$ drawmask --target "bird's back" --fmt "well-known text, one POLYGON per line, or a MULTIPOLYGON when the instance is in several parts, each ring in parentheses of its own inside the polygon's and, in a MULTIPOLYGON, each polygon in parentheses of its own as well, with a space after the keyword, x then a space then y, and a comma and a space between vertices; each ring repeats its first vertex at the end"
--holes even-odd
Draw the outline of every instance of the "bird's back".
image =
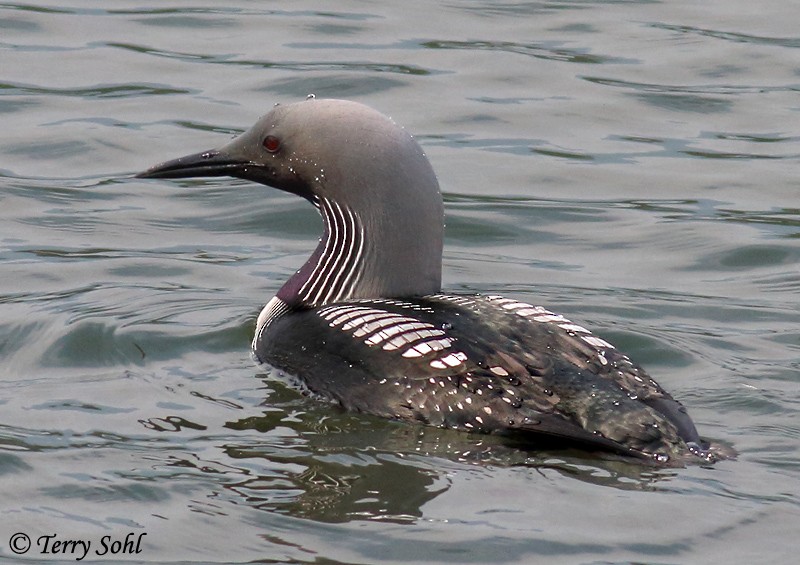
POLYGON ((357 300, 283 313, 264 327, 254 342, 257 358, 297 378, 309 391, 337 402, 347 409, 467 431, 523 433, 561 438, 601 448, 665 461, 700 449, 701 441, 685 409, 640 368, 609 344, 584 328, 542 308, 497 296, 434 295, 420 298, 357 300))

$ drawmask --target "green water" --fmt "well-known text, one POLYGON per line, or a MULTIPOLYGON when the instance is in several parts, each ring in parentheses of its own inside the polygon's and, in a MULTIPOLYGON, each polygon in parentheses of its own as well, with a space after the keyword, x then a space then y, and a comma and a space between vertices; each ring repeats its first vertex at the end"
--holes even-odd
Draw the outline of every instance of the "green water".
POLYGON ((30 538, 29 560, 73 563, 82 552, 55 541, 91 541, 86 561, 322 563, 548 563, 569 564, 788 563, 797 552, 800 378, 800 185, 798 179, 798 6, 787 0, 763 6, 745 2, 379 2, 158 2, 0 2, 0 560, 17 563, 21 532, 30 538), (739 459, 709 467, 657 470, 571 451, 522 451, 499 440, 354 416, 300 395, 249 357, 253 325, 261 306, 304 261, 320 236, 321 222, 305 201, 239 180, 139 181, 131 176, 161 160, 221 145, 276 103, 301 99, 309 93, 360 100, 390 115, 418 137, 440 178, 446 205, 445 289, 456 292, 497 292, 562 313, 622 348, 688 407, 703 435, 737 448, 739 459))

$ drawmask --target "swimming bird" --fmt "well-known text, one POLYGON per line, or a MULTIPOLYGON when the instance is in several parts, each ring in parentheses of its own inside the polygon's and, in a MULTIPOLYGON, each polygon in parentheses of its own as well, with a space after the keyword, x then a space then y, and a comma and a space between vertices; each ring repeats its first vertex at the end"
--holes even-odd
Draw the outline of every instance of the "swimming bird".
POLYGON ((297 195, 309 201, 321 214, 325 231, 310 258, 277 292, 258 315, 252 347, 256 359, 297 378, 307 392, 332 400, 348 410, 471 432, 504 433, 534 441, 539 438, 642 458, 662 464, 715 460, 714 451, 701 439, 685 408, 627 356, 585 328, 545 308, 499 295, 465 295, 442 292, 441 283, 444 213, 441 192, 431 164, 414 138, 388 117, 358 102, 308 97, 305 101, 277 105, 250 129, 222 147, 167 161, 136 176, 140 178, 239 177, 297 195))

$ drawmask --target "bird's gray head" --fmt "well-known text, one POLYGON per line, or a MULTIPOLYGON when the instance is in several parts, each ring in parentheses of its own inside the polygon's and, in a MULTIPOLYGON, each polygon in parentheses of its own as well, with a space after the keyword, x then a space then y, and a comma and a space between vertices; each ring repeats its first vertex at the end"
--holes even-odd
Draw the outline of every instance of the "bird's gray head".
POLYGON ((221 148, 191 155, 160 164, 140 174, 138 178, 175 178, 217 176, 232 176, 254 181, 302 196, 317 206, 325 222, 325 234, 319 246, 307 263, 278 293, 288 303, 319 305, 349 298, 399 297, 434 293, 440 290, 443 229, 443 207, 436 176, 422 150, 409 134, 390 119, 369 107, 350 101, 311 98, 298 103, 276 106, 246 132, 221 148))

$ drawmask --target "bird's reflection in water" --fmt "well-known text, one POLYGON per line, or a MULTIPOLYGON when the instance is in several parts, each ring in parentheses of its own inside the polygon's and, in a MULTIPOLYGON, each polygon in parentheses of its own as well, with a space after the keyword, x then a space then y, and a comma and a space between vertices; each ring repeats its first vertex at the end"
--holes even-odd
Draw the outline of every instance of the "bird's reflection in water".
POLYGON ((675 470, 645 466, 640 462, 576 450, 555 449, 553 445, 530 446, 502 436, 469 434, 448 430, 388 421, 376 417, 346 413, 304 397, 273 382, 267 410, 262 415, 229 422, 226 427, 232 430, 261 432, 264 442, 246 445, 228 444, 225 449, 230 465, 242 468, 239 478, 224 485, 227 491, 251 506, 298 517, 333 523, 361 520, 378 520, 402 523, 414 522, 422 517, 425 503, 446 492, 455 474, 470 473, 490 478, 497 469, 518 468, 549 481, 555 474, 617 489, 651 489, 657 483, 675 476, 675 470))

